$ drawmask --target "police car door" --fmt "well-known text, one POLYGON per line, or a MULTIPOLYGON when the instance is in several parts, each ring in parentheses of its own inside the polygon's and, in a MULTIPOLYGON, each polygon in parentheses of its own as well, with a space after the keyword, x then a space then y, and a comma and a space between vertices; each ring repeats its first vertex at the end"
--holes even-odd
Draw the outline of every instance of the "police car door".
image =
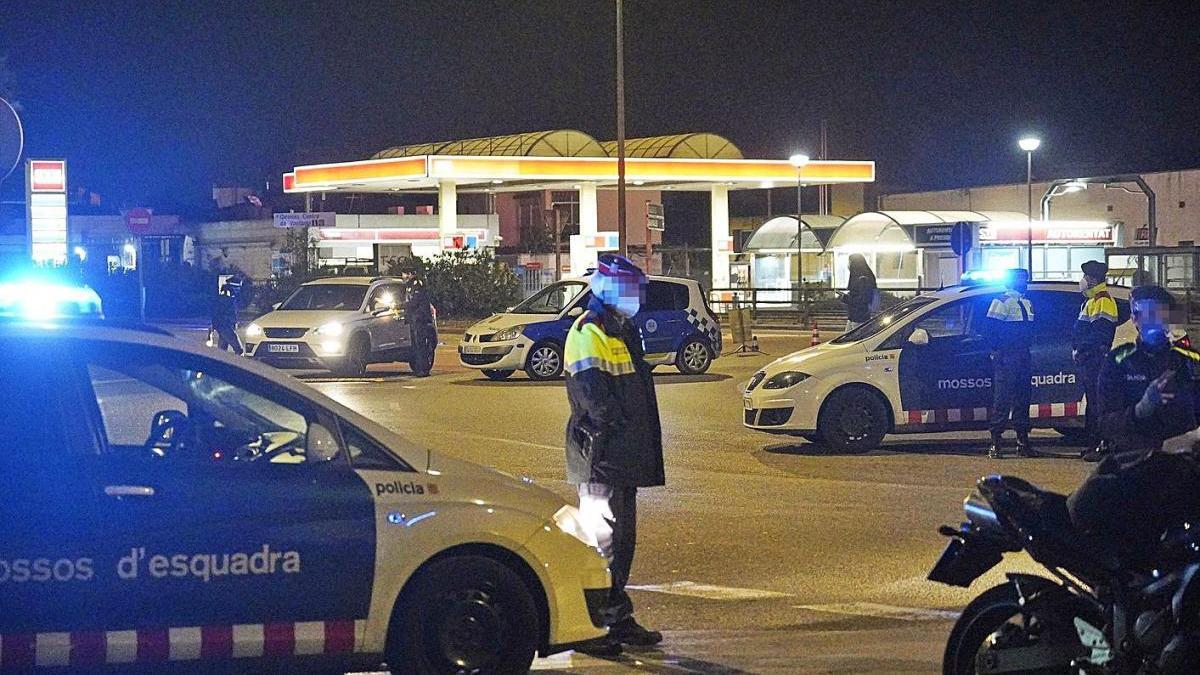
POLYGON ((103 506, 88 475, 89 451, 95 450, 71 397, 70 369, 62 366, 66 354, 39 339, 0 340, 5 357, 0 363, 0 391, 4 391, 3 418, 0 434, 0 671, 21 670, 37 666, 85 665, 96 652, 80 646, 72 661, 71 649, 74 632, 104 629, 93 610, 104 598, 103 573, 96 556, 104 541, 95 528, 104 520, 103 506))
POLYGON ((684 285, 663 281, 651 280, 648 284, 645 303, 635 318, 635 322, 641 332, 647 357, 669 353, 677 349, 685 331, 692 327, 684 318, 689 302, 688 288, 684 285))
POLYGON ((338 438, 336 420, 267 381, 221 363, 170 350, 95 343, 80 355, 93 390, 104 454, 102 465, 104 491, 108 502, 110 556, 96 562, 117 601, 107 606, 111 626, 196 627, 188 631, 171 631, 169 649, 196 657, 271 656, 351 650, 357 621, 366 618, 371 593, 375 546, 373 503, 367 485, 352 472, 338 438))
POLYGON ((1031 290, 1028 294, 1034 313, 1034 342, 1031 350, 1032 370, 1031 418, 1049 423, 1051 419, 1062 420, 1080 415, 1079 404, 1084 394, 1082 383, 1077 376, 1071 352, 1071 339, 1075 321, 1079 313, 1082 296, 1074 292, 1045 290, 1031 290))
POLYGON ((981 321, 991 297, 958 298, 929 311, 914 321, 911 327, 899 333, 904 339, 898 365, 902 421, 908 425, 936 428, 982 425, 986 421, 987 409, 991 402, 992 372, 989 348, 981 333, 981 321))

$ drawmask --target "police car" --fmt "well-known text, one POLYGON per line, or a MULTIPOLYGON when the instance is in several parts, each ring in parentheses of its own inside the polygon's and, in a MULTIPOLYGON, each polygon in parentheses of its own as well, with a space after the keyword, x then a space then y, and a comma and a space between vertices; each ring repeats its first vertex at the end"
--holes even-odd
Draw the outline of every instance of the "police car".
MULTIPOLYGON (((586 277, 555 282, 504 313, 496 314, 470 327, 465 333, 458 349, 461 363, 467 367, 477 369, 493 380, 505 380, 518 370, 524 370, 533 380, 549 380, 561 376, 564 367, 563 350, 568 330, 585 310, 591 297, 586 277)), ((650 276, 642 310, 633 318, 642 335, 648 362, 652 365, 673 365, 684 374, 705 373, 721 352, 722 342, 719 322, 708 306, 697 281, 679 278, 650 276)))
POLYGON ((320 368, 351 376, 362 375, 369 363, 409 361, 413 358, 411 330, 403 310, 408 290, 402 279, 388 277, 333 277, 305 283, 272 311, 250 323, 245 330, 246 354, 280 368, 320 368))
MULTIPOLYGON (((1004 289, 992 283, 960 285, 907 300, 833 340, 780 358, 753 375, 744 392, 744 426, 758 431, 798 435, 842 451, 865 451, 879 446, 885 434, 985 429, 992 398, 992 366, 989 347, 980 332, 991 300, 1004 289)), ((1027 294, 1035 308, 1031 416, 1034 427, 1051 427, 1069 436, 1080 434, 1087 401, 1071 355, 1071 334, 1082 300, 1077 283, 1033 282, 1027 294)), ((1136 335, 1129 321, 1128 289, 1109 286, 1122 318, 1115 343, 1132 341, 1136 335)))
POLYGON ((212 661, 254 671, 269 668, 390 669, 396 673, 525 672, 536 652, 550 653, 603 634, 599 612, 611 583, 607 566, 576 509, 541 487, 418 447, 273 369, 155 332, 87 323, 48 322, 38 303, 30 303, 35 323, 0 317, 0 391, 4 391, 4 450, 0 457, 0 670, 178 665, 191 672, 212 661))

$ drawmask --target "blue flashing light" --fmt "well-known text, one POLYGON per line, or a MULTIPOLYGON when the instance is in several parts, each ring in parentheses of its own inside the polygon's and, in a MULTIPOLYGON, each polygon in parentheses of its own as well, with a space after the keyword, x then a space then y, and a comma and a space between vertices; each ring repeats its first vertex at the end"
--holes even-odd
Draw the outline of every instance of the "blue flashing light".
POLYGON ((85 286, 73 286, 31 279, 19 281, 0 283, 0 317, 10 317, 37 321, 66 318, 103 318, 101 299, 95 291, 85 286))
POLYGON ((985 269, 983 270, 969 270, 964 272, 961 277, 961 283, 964 285, 972 285, 976 286, 983 285, 1003 284, 1008 276, 1008 269, 985 269))

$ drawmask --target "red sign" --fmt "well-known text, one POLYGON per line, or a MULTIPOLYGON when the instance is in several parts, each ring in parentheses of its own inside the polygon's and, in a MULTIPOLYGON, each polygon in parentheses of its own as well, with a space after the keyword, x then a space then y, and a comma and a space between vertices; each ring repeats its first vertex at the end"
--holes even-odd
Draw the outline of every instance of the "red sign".
MULTIPOLYGON (((1111 243, 1113 239, 1113 229, 1111 225, 1097 224, 1093 226, 1082 225, 1046 226, 1035 223, 1032 227, 1032 240, 1037 243, 1111 243)), ((984 242, 1023 242, 1029 239, 1029 228, 1008 226, 1002 227, 990 227, 985 225, 979 228, 979 241, 984 242)))
POLYGON ((40 193, 49 192, 66 193, 66 177, 65 160, 30 160, 29 164, 30 178, 30 191, 40 193))
POLYGON ((524 264, 525 269, 532 270, 539 270, 543 269, 543 263, 536 261, 531 261, 524 264))
POLYGON ((152 214, 149 209, 141 207, 137 207, 127 211, 124 215, 124 221, 127 228, 131 233, 139 236, 148 234, 151 230, 152 214))

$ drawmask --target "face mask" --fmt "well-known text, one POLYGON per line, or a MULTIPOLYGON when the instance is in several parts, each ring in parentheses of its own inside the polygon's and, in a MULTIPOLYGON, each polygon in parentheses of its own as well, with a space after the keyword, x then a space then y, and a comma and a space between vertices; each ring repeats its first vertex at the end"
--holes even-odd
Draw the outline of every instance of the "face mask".
POLYGON ((1081 292, 1085 292, 1089 290, 1090 286, 1086 278, 1081 278, 1079 282, 1079 287, 1081 292))
POLYGON ((640 310, 640 298, 636 296, 623 296, 619 297, 613 307, 617 312, 628 318, 634 317, 640 310))
POLYGON ((1140 332, 1141 341, 1148 347, 1154 349, 1158 349, 1166 346, 1169 342, 1169 327, 1163 324, 1152 324, 1141 327, 1140 332))

